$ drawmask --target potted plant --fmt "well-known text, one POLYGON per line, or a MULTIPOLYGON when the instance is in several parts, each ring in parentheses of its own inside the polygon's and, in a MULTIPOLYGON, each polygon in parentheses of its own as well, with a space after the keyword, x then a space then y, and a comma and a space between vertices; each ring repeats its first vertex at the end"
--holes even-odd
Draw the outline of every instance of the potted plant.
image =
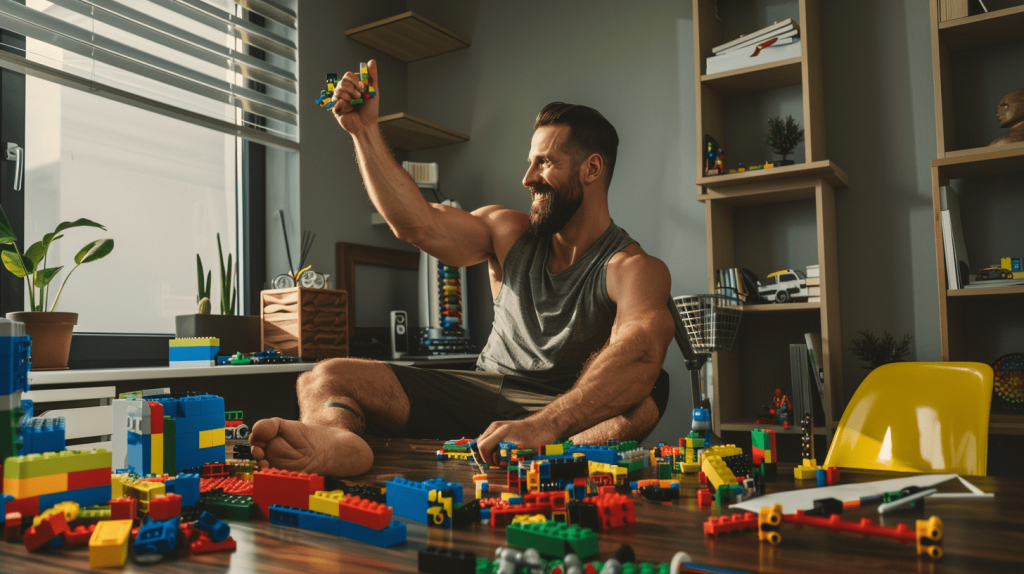
POLYGON ((902 340, 898 340, 891 334, 884 330, 882 337, 876 337, 872 331, 860 331, 861 338, 854 340, 851 350, 856 357, 868 364, 864 368, 870 371, 882 365, 901 361, 909 352, 909 345, 913 337, 905 333, 902 340))
POLYGON ((87 244, 77 252, 74 258, 75 265, 63 279, 50 306, 49 300, 51 284, 64 266, 46 267, 46 258, 49 247, 57 240, 63 237, 62 232, 75 227, 93 227, 107 230, 103 225, 84 218, 71 222, 61 222, 55 230, 27 248, 23 254, 17 247, 18 240, 4 212, 0 207, 0 258, 7 269, 18 278, 25 278, 29 291, 29 311, 7 313, 7 319, 24 323, 32 342, 31 360, 34 370, 66 369, 73 330, 79 314, 70 312, 57 312, 56 308, 67 281, 80 265, 101 259, 110 253, 115 245, 113 239, 99 239, 87 244))
POLYGON ((197 308, 195 314, 176 316, 175 327, 176 336, 180 338, 203 337, 215 337, 221 340, 218 355, 230 355, 240 352, 247 353, 262 350, 260 335, 260 316, 237 315, 237 286, 235 286, 235 265, 230 252, 225 265, 220 236, 217 234, 221 294, 220 315, 211 315, 211 287, 212 271, 207 271, 204 279, 204 270, 200 255, 196 254, 198 281, 197 308))
POLYGON ((790 115, 784 120, 778 116, 768 119, 768 131, 765 142, 775 153, 783 156, 782 160, 773 162, 777 165, 793 165, 795 161, 786 159, 804 138, 804 130, 800 129, 794 118, 790 115))

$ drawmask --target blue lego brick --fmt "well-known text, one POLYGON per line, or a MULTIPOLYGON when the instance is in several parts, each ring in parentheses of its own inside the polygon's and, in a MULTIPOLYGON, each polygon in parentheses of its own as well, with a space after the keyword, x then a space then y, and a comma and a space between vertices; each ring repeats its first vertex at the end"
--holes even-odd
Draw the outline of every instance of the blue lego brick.
POLYGON ((378 547, 389 547, 406 542, 406 524, 393 519, 388 526, 381 530, 377 530, 355 523, 341 520, 340 535, 346 537, 378 547))
POLYGON ((179 405, 179 400, 175 398, 164 397, 160 398, 151 398, 147 397, 147 400, 158 402, 162 404, 165 417, 180 418, 183 416, 179 405))
POLYGON ((827 471, 821 467, 816 470, 816 479, 818 487, 822 487, 827 486, 827 471))
POLYGON ((576 445, 569 449, 569 453, 583 453, 587 458, 590 461, 614 465, 617 465, 620 460, 620 452, 607 446, 587 445, 576 445))
POLYGON ((207 395, 205 400, 202 403, 202 414, 206 415, 217 414, 223 422, 224 419, 225 407, 224 399, 221 397, 213 395, 207 395))
POLYGON ((65 417, 44 418, 38 417, 23 417, 21 423, 21 435, 23 443, 18 455, 37 454, 48 452, 57 452, 66 450, 65 435, 65 417))
POLYGON ((140 527, 134 543, 134 550, 136 555, 153 554, 168 554, 174 551, 177 541, 177 536, 181 517, 177 516, 166 520, 152 520, 147 516, 140 527))
POLYGON ((193 506, 199 502, 200 496, 200 478, 198 474, 182 473, 171 479, 165 480, 165 492, 177 494, 182 497, 181 503, 182 507, 186 507, 193 506))
POLYGON ((197 433, 205 430, 218 429, 223 429, 225 425, 224 414, 222 410, 219 414, 203 414, 191 415, 180 418, 176 421, 176 432, 180 435, 183 433, 197 433))
POLYGON ((225 447, 221 445, 219 446, 214 446, 198 449, 198 455, 201 461, 200 465, 210 463, 222 463, 226 462, 226 454, 225 447))
POLYGON ((339 518, 306 510, 291 508, 278 505, 270 505, 269 510, 271 524, 286 526, 319 532, 336 536, 340 536, 340 528, 343 521, 339 518))
POLYGON ((23 416, 30 418, 34 417, 34 404, 32 400, 28 399, 21 399, 21 408, 23 412, 23 416))
POLYGON ((127 432, 127 452, 126 463, 133 473, 144 475, 151 473, 151 435, 143 435, 127 432))
POLYGON ((430 490, 453 490, 452 499, 453 503, 461 503, 463 499, 462 485, 448 482, 440 478, 417 482, 401 478, 395 478, 386 482, 386 499, 387 505, 393 507, 393 515, 407 518, 426 524, 427 520, 428 497, 430 490))
POLYGON ((221 421, 223 424, 223 398, 213 395, 197 395, 179 398, 179 405, 183 417, 187 418, 210 413, 203 409, 211 409, 209 405, 212 400, 215 409, 218 403, 221 408, 221 421))
POLYGON ((199 518, 194 524, 195 527, 210 534, 211 540, 216 543, 222 542, 230 536, 230 527, 226 523, 221 521, 211 513, 207 511, 203 511, 199 518))
POLYGON ((180 347, 169 347, 169 362, 182 361, 215 360, 219 346, 182 346, 180 347))
POLYGON ((0 396, 12 394, 19 391, 24 392, 29 391, 28 374, 30 367, 31 341, 28 335, 11 337, 0 337, 0 396))
POLYGON ((110 501, 112 492, 111 486, 108 484, 87 488, 53 493, 39 496, 39 508, 44 509, 51 508, 56 504, 62 502, 70 501, 78 503, 80 507, 84 507, 105 504, 110 501))

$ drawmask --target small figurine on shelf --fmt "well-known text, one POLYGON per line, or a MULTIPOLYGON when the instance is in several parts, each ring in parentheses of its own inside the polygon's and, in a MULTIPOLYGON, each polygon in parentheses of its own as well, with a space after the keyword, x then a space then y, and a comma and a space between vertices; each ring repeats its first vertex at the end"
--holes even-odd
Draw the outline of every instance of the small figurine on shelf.
POLYGON ((784 429, 788 429, 789 415, 792 408, 792 404, 786 395, 782 393, 781 389, 776 389, 773 399, 773 404, 774 408, 770 410, 771 414, 775 415, 775 422, 782 425, 784 429))
POLYGON ((784 120, 778 116, 768 119, 768 132, 766 136, 765 144, 771 147, 774 152, 783 156, 782 160, 774 162, 775 166, 786 165, 793 165, 795 161, 786 159, 804 138, 804 130, 800 129, 794 118, 790 115, 784 120))
POLYGON ((997 106, 997 116, 1000 128, 1010 128, 1010 133, 993 141, 990 145, 1015 143, 1024 141, 1024 89, 1018 89, 1004 96, 997 106))
POLYGON ((721 147, 713 137, 709 135, 705 135, 704 172, 704 176, 717 175, 725 173, 724 164, 724 153, 721 147))

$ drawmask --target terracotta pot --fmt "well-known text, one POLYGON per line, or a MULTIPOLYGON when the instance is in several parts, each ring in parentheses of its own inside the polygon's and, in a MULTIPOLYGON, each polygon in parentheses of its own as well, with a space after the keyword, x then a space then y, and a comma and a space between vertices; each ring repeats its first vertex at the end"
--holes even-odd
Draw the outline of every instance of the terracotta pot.
POLYGON ((7 320, 22 322, 26 327, 26 333, 30 336, 32 344, 31 356, 32 370, 50 370, 67 369, 68 360, 73 330, 78 318, 78 313, 56 312, 11 312, 6 315, 7 320))

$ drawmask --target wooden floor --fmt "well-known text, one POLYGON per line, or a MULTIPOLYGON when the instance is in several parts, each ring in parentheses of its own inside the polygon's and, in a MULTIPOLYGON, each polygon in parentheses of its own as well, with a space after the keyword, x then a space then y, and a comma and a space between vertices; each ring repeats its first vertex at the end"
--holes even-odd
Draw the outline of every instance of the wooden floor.
MULTIPOLYGON (((601 560, 611 556, 621 543, 631 544, 641 562, 668 562, 676 551, 686 550, 697 562, 735 570, 771 572, 873 572, 877 574, 893 572, 1024 572, 1024 480, 1018 478, 986 477, 969 479, 985 491, 997 493, 993 500, 929 501, 925 516, 935 514, 944 519, 944 556, 938 563, 916 558, 914 546, 885 539, 860 537, 783 524, 783 542, 777 547, 759 543, 754 531, 705 539, 701 524, 719 510, 698 510, 694 492, 696 478, 683 479, 681 500, 662 504, 636 497, 637 524, 599 533, 601 560)), ((428 544, 448 546, 491 558, 496 547, 505 545, 504 531, 477 524, 469 530, 440 530, 407 520, 408 542, 390 549, 380 549, 347 539, 253 521, 231 523, 232 533, 238 543, 237 551, 167 561, 150 567, 127 563, 125 572, 351 572, 355 573, 416 572, 417 552, 428 544)), ((472 499, 472 468, 465 462, 437 462, 434 452, 441 446, 439 441, 371 439, 377 455, 372 472, 349 483, 380 485, 397 476, 418 480, 440 477, 463 484, 467 500, 472 499)), ((89 572, 86 547, 28 554, 21 543, 0 543, 0 573, 89 572)), ((843 482, 875 480, 902 476, 894 473, 843 471, 843 482)), ((911 526, 922 515, 911 512, 886 515, 883 526, 905 521, 911 526)), ((790 473, 780 473, 779 482, 769 484, 770 491, 799 488, 790 473)), ((847 512, 843 519, 879 518, 875 507, 847 512)), ((505 485, 504 472, 493 470, 489 473, 491 485, 505 485)), ((964 490, 951 482, 946 490, 964 490)))

